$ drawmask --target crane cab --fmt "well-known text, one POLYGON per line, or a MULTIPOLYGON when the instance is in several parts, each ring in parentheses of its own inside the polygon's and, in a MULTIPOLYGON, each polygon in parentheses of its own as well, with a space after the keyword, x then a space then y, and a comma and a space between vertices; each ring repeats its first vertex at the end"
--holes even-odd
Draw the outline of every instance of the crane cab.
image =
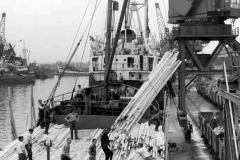
POLYGON ((224 21, 224 20, 232 18, 232 19, 236 19, 240 17, 240 2, 236 0, 185 0, 169 0, 169 23, 174 24, 184 23, 187 20, 201 19, 208 18, 219 18, 224 21))

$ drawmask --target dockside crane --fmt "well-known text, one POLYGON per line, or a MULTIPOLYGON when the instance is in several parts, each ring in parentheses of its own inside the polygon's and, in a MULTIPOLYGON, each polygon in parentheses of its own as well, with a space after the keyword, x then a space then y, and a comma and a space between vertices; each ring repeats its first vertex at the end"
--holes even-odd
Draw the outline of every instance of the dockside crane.
MULTIPOLYGON (((240 34, 238 28, 233 29, 231 24, 225 24, 224 21, 228 19, 238 19, 240 16, 240 2, 236 0, 210 0, 206 1, 196 0, 169 0, 169 23, 180 25, 174 31, 176 37, 174 39, 178 41, 179 53, 179 58, 182 62, 179 68, 179 104, 179 110, 186 115, 186 102, 185 104, 186 86, 190 85, 185 83, 186 75, 194 75, 193 79, 201 75, 216 74, 223 74, 223 70, 215 70, 211 69, 212 65, 224 47, 225 49, 227 44, 234 52, 239 53, 238 58, 240 57, 240 43, 236 41, 236 37, 240 34), (214 41, 218 41, 219 43, 211 54, 199 54, 193 50, 189 42, 198 40, 207 42, 214 41), (195 70, 187 70, 185 64, 185 60, 187 56, 192 59, 195 70)), ((240 142, 239 119, 240 113, 239 111, 240 97, 232 94, 225 90, 229 84, 227 82, 220 94, 223 101, 226 101, 223 106, 224 110, 223 112, 224 116, 224 129, 225 131, 223 160, 239 160, 240 146, 240 142)), ((180 124, 184 125, 187 120, 182 114, 182 118, 180 124)), ((240 88, 240 82, 237 87, 236 85, 234 89, 240 88)), ((240 79, 238 75, 238 83, 240 79)))
POLYGON ((6 13, 3 13, 2 16, 0 26, 0 44, 3 45, 4 45, 4 50, 7 50, 9 47, 5 37, 5 25, 6 17, 6 13))
POLYGON ((155 3, 156 13, 157 19, 157 23, 159 35, 160 45, 160 53, 162 54, 174 48, 174 41, 172 36, 169 35, 173 35, 169 33, 169 28, 168 28, 166 23, 165 23, 163 15, 160 8, 159 3, 155 3))
POLYGON ((6 59, 10 58, 7 55, 8 52, 7 52, 9 48, 9 46, 6 40, 5 35, 5 27, 6 13, 3 13, 2 16, 0 24, 0 66, 5 60, 6 59))
POLYGON ((155 3, 156 13, 157 18, 157 22, 159 34, 159 38, 160 42, 164 40, 165 39, 167 34, 169 34, 166 32, 170 30, 167 28, 163 18, 163 16, 160 9, 159 4, 160 3, 155 3))

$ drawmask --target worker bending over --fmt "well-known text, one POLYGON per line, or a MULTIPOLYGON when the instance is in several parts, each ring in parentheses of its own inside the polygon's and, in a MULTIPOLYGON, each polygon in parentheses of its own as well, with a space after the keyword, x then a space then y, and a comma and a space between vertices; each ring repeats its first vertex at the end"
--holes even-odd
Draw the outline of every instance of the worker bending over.
POLYGON ((161 109, 157 114, 153 115, 150 120, 150 125, 154 120, 156 122, 155 129, 155 131, 158 131, 159 126, 163 124, 163 113, 161 109))

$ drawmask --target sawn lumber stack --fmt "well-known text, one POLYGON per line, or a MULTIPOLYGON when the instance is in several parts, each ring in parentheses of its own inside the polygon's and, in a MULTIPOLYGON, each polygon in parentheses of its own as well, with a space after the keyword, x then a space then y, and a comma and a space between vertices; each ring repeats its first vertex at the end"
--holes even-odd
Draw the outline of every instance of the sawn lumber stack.
POLYGON ((168 80, 176 70, 182 61, 177 60, 178 52, 166 52, 159 63, 158 63, 149 76, 147 81, 145 82, 132 99, 127 106, 120 115, 115 121, 111 128, 112 130, 111 134, 112 133, 113 134, 121 132, 129 132, 132 128, 133 125, 138 122, 147 109, 150 105, 156 96, 161 90, 168 80))

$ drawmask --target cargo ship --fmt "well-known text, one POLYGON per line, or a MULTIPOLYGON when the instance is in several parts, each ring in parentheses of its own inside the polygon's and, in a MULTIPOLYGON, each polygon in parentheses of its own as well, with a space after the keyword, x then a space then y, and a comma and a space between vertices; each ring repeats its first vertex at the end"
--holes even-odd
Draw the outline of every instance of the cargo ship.
MULTIPOLYGON (((78 71, 78 69, 73 70, 67 69, 64 71, 64 76, 87 76, 90 74, 87 72, 78 71)), ((60 75, 63 71, 64 70, 63 67, 58 66, 58 73, 55 73, 55 75, 60 75)))
POLYGON ((19 57, 17 57, 15 52, 14 50, 14 46, 10 45, 12 44, 7 42, 5 38, 5 29, 6 13, 3 13, 2 16, 0 26, 0 32, 1 30, 0 39, 0 82, 3 83, 34 83, 35 81, 34 73, 31 72, 27 64, 26 52, 27 52, 24 45, 23 52, 23 58, 19 57))

